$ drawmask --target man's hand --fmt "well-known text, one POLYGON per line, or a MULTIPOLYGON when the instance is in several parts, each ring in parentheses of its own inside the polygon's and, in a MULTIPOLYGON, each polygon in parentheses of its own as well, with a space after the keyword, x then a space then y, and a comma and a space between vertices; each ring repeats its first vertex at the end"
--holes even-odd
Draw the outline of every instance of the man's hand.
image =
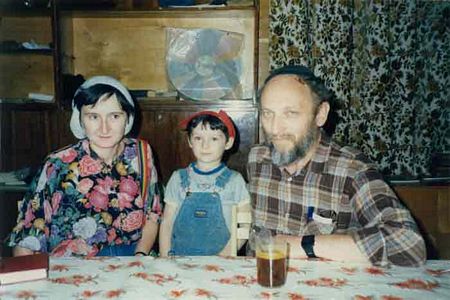
MULTIPOLYGON (((334 235, 316 235, 315 237, 314 252, 317 257, 338 261, 346 261, 357 262, 370 263, 367 257, 361 252, 351 236, 349 235, 336 234, 334 235)), ((308 258, 301 246, 301 237, 286 235, 278 235, 277 237, 284 239, 289 243, 289 258, 308 258)))

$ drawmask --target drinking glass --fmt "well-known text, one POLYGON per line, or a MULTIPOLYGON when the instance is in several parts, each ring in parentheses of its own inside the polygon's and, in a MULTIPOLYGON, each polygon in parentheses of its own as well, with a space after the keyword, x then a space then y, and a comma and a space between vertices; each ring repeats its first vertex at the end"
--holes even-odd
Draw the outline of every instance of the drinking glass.
POLYGON ((265 233, 260 233, 255 237, 256 247, 257 273, 257 281, 261 286, 273 288, 281 286, 285 284, 287 273, 287 242, 265 233))

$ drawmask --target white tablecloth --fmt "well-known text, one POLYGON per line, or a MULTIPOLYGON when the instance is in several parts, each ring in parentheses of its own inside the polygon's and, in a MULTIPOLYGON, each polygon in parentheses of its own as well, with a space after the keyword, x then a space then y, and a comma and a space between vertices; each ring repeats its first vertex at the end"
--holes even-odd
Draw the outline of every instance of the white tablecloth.
POLYGON ((0 299, 124 299, 345 299, 450 299, 450 273, 444 271, 450 269, 450 261, 429 261, 425 266, 417 268, 394 267, 385 269, 358 264, 323 261, 290 260, 287 281, 283 287, 270 289, 259 286, 256 281, 256 262, 254 258, 223 258, 215 257, 183 257, 168 259, 156 259, 149 257, 119 257, 87 259, 65 258, 51 258, 49 279, 0 287, 0 299))

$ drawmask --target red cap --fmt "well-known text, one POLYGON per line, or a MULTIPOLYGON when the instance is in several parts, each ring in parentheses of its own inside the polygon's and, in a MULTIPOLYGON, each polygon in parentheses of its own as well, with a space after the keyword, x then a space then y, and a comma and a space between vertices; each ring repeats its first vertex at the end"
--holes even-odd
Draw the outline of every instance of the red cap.
POLYGON ((235 136, 235 129, 233 123, 228 115, 225 111, 221 110, 218 113, 213 111, 203 111, 196 113, 181 121, 179 125, 181 129, 186 129, 189 122, 194 118, 201 115, 209 115, 214 116, 221 120, 224 124, 226 127, 228 131, 229 137, 234 138, 235 136))

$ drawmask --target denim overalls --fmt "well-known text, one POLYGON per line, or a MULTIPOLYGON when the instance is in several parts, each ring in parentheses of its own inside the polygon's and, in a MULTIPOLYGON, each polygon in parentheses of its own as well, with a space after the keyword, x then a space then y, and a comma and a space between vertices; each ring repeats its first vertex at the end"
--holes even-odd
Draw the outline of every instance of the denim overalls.
POLYGON ((224 188, 233 173, 226 167, 225 169, 216 179, 213 192, 190 192, 190 183, 187 169, 181 169, 180 174, 182 187, 186 192, 186 197, 183 202, 174 223, 172 234, 170 255, 216 255, 225 247, 229 240, 230 234, 223 215, 221 199, 218 191, 224 188))
POLYGON ((136 243, 131 243, 133 244, 125 245, 116 245, 106 246, 101 249, 96 255, 97 256, 134 256, 135 249, 136 247, 136 243))

